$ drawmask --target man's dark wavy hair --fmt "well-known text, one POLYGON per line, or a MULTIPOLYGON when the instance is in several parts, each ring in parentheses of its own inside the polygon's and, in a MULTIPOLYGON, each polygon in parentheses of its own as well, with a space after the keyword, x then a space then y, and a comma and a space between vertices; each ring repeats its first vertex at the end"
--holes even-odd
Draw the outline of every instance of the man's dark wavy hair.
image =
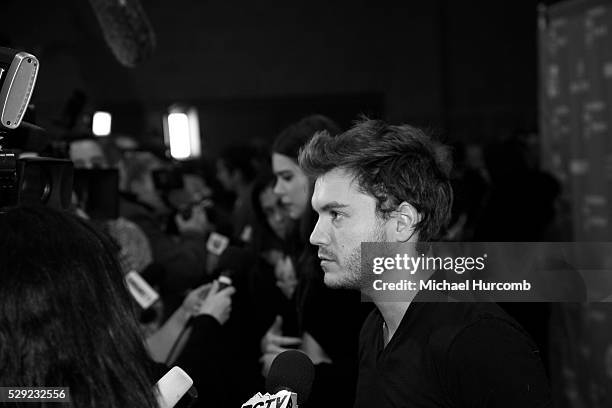
POLYGON ((150 360, 146 351, 120 267, 115 255, 115 248, 110 239, 87 222, 67 213, 43 207, 17 207, 0 214, 0 386, 70 387, 71 407, 156 407, 150 360))
POLYGON ((392 126, 382 121, 365 118, 355 124, 351 129, 334 137, 325 132, 318 133, 302 149, 299 156, 299 164, 306 174, 315 179, 336 168, 341 168, 353 174, 362 192, 373 196, 377 201, 376 211, 378 216, 385 219, 404 201, 412 205, 420 213, 421 219, 416 226, 420 242, 437 240, 442 233, 449 220, 452 201, 452 189, 450 183, 450 174, 452 163, 449 148, 433 139, 420 129, 408 125, 392 126))

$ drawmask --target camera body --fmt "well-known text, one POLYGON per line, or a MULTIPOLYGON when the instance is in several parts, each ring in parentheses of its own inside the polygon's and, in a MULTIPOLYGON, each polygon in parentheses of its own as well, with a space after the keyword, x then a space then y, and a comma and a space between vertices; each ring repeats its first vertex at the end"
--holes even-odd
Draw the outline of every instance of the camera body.
POLYGON ((73 173, 72 164, 69 160, 35 157, 31 157, 18 159, 15 152, 7 151, 0 151, 0 209, 23 204, 31 205, 40 204, 59 209, 68 209, 71 203, 71 194, 73 173))
MULTIPOLYGON (((19 158, 19 152, 12 150, 4 150, 0 144, 0 210, 18 205, 29 204, 39 204, 61 209, 68 209, 71 203, 71 196, 73 172, 73 166, 70 160, 36 157, 19 158)), ((38 60, 31 54, 6 48, 0 47, 0 137, 16 129, 20 126, 32 95, 38 72, 39 66, 38 60)))

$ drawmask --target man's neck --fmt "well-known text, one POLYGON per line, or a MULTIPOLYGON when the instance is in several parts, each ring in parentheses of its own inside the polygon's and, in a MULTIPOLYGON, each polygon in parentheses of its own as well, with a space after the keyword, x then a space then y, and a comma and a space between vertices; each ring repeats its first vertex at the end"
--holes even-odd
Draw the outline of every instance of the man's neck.
POLYGON ((387 345, 397 330, 411 302, 375 302, 376 305, 383 317, 385 323, 384 338, 384 345, 387 345))
MULTIPOLYGON (((406 292, 406 298, 396 301, 373 300, 382 315, 385 322, 385 346, 388 344, 397 330, 408 308, 419 291, 415 290, 406 292)), ((426 281, 433 275, 434 271, 429 271, 421 269, 413 275, 411 280, 416 282, 417 287, 420 287, 419 281, 426 281)), ((399 275, 396 280, 407 277, 399 275)))

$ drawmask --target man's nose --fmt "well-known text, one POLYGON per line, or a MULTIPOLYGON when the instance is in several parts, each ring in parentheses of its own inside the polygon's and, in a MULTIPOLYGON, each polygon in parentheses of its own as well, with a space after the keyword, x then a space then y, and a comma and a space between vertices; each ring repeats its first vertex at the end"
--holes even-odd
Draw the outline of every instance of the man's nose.
POLYGON ((329 244, 329 237, 325 230, 320 216, 310 236, 309 240, 312 245, 324 246, 329 244))

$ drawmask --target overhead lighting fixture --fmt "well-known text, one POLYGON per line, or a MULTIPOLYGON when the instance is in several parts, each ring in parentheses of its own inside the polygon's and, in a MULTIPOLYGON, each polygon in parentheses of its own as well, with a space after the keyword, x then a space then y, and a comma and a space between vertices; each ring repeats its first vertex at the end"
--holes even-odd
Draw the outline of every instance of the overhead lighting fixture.
POLYGON ((92 123, 92 131, 94 135, 99 136, 108 136, 111 132, 111 127, 112 117, 110 113, 102 111, 98 111, 94 113, 92 123))
POLYGON ((186 109, 171 108, 169 113, 164 117, 164 132, 166 145, 170 147, 170 154, 174 159, 183 160, 200 157, 201 153, 201 148, 199 126, 197 111, 194 107, 186 109))

